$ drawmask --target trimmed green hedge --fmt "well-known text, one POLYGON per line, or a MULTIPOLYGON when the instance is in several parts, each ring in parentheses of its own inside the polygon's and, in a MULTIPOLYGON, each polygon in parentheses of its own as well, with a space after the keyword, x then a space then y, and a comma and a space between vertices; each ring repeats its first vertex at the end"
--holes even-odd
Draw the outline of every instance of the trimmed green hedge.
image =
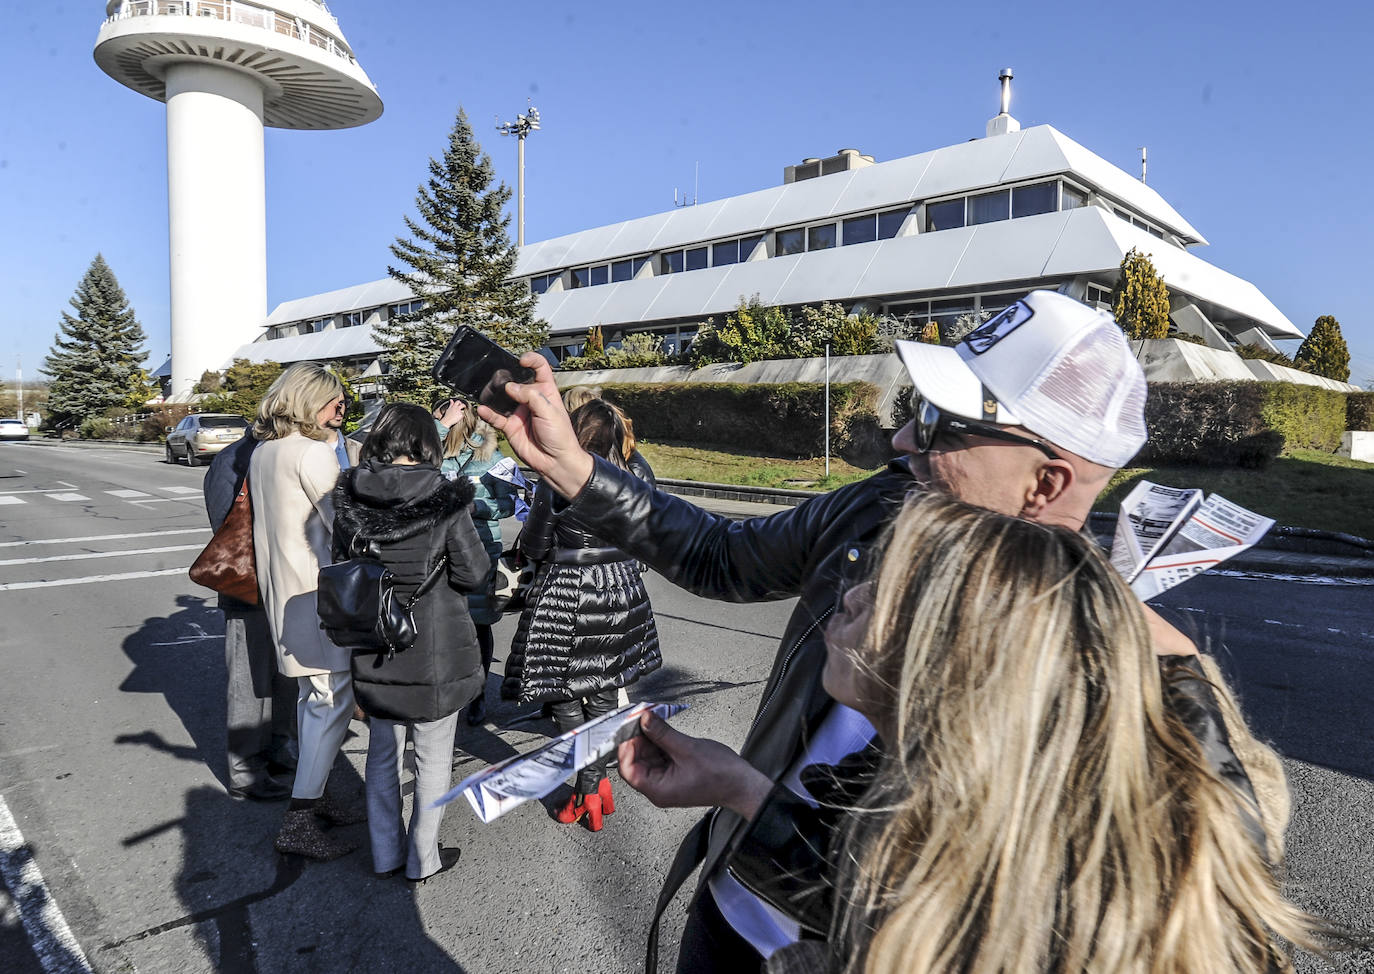
POLYGON ((1134 462, 1189 463, 1212 466, 1263 467, 1281 453, 1303 448, 1332 452, 1339 446, 1346 419, 1346 394, 1324 388, 1280 382, 1227 381, 1206 383, 1151 383, 1145 411, 1150 440, 1134 462))
POLYGON ((1374 430, 1374 391, 1346 393, 1346 430, 1374 430))
MULTIPOLYGON (((824 385, 816 383, 752 384, 712 383, 630 383, 603 385, 603 396, 621 407, 633 421, 636 435, 650 441, 676 441, 723 447, 737 447, 781 457, 815 457, 824 453, 824 385)), ((880 390, 868 382, 830 384, 830 452, 857 466, 879 466, 890 454, 890 432, 880 429, 875 409, 880 390)))

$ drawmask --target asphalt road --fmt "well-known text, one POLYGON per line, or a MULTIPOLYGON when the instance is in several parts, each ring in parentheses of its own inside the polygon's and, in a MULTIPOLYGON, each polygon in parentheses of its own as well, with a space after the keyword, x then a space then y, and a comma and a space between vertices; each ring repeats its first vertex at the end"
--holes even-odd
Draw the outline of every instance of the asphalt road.
MULTIPOLYGON (((599 835, 557 824, 534 802, 485 827, 461 803, 450 808, 441 839, 464 849, 458 867, 418 889, 372 877, 366 849, 330 864, 301 866, 277 857, 270 846, 284 805, 233 804, 224 791, 222 618, 184 571, 209 536, 199 489, 203 471, 171 466, 146 453, 0 443, 0 875, 0 971, 162 972, 339 971, 599 972, 640 970, 643 934, 666 862, 695 815, 656 810, 622 786, 617 789, 618 811, 599 835)), ((1367 703, 1374 673, 1374 588, 1224 576, 1193 579, 1165 601, 1194 632, 1221 642, 1252 722, 1286 754, 1294 800, 1289 868, 1298 900, 1336 920, 1374 928, 1374 737, 1367 703)), ((650 578, 666 666, 632 690, 635 699, 680 699, 693 705, 674 720, 680 728, 738 743, 751 717, 791 602, 739 606, 701 601, 650 578)), ((543 739, 551 725, 498 700, 492 687, 491 725, 460 732, 454 779, 543 739)), ((355 722, 345 746, 345 786, 359 791, 367 728, 355 722)), ((1374 971, 1364 954, 1342 958, 1338 970, 1374 971)), ((665 931, 664 956, 673 956, 679 917, 665 931)), ((498 671, 513 624, 497 629, 498 671)), ((350 828, 365 846, 366 827, 350 828)), ((1300 970, 1326 969, 1304 959, 1300 970)))

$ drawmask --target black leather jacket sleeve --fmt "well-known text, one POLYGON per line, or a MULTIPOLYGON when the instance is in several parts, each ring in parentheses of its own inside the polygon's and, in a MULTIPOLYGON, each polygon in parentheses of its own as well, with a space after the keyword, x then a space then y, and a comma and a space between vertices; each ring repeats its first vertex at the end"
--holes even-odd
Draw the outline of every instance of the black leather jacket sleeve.
POLYGON ((546 558, 553 546, 553 541, 558 515, 554 509, 555 494, 551 487, 542 481, 536 486, 531 504, 530 512, 521 530, 519 537, 519 550, 532 561, 540 561, 546 558))
POLYGON ((595 525, 598 536, 644 562, 676 584, 704 597, 743 603, 798 596, 817 559, 831 553, 833 546, 817 542, 826 531, 845 531, 847 519, 834 516, 850 501, 844 487, 777 514, 737 521, 710 513, 687 501, 654 488, 631 473, 596 457, 593 474, 579 495, 563 509, 585 524, 595 525))

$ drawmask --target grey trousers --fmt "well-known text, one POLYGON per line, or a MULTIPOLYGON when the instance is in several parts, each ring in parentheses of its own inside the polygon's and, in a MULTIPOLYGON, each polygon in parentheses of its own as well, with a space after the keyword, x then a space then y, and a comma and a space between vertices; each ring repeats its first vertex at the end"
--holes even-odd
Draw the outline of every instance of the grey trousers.
POLYGON ((328 777, 345 737, 355 704, 350 671, 338 671, 297 678, 299 693, 297 712, 299 731, 299 758, 292 793, 292 799, 318 799, 323 795, 328 777))
POLYGON ((404 865, 406 878, 422 879, 441 869, 438 835, 445 809, 429 807, 450 787, 455 734, 459 713, 455 713, 439 720, 427 722, 394 722, 374 716, 369 717, 369 743, 365 772, 367 811, 374 871, 383 874, 404 865), (409 824, 403 821, 401 778, 407 733, 414 745, 415 780, 409 824))
POLYGON ((274 645, 264 611, 225 609, 226 717, 226 745, 228 786, 232 788, 248 788, 267 776, 266 763, 295 755, 296 681, 282 676, 277 669, 274 645))

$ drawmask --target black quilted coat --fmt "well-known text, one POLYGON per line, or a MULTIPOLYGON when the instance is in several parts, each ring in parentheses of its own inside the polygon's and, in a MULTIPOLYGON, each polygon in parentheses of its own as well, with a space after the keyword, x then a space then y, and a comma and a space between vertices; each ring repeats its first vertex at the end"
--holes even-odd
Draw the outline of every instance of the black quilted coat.
POLYGON ((570 514, 553 513, 554 491, 543 483, 536 490, 530 513, 520 535, 520 548, 530 558, 541 562, 533 591, 520 618, 507 663, 502 692, 505 697, 518 696, 522 703, 578 699, 604 689, 628 686, 662 664, 655 621, 638 563, 616 548, 606 546, 585 523, 570 514))
POLYGON ((393 721, 432 721, 448 716, 468 704, 483 688, 485 678, 465 593, 484 583, 490 562, 468 512, 474 492, 468 480, 447 481, 433 466, 386 464, 371 460, 347 471, 334 491, 334 555, 337 561, 348 557, 353 539, 376 542, 382 560, 397 577, 396 592, 407 599, 446 553, 449 566, 413 609, 418 635, 415 644, 388 660, 384 654, 354 654, 352 669, 356 699, 366 712, 393 721))

